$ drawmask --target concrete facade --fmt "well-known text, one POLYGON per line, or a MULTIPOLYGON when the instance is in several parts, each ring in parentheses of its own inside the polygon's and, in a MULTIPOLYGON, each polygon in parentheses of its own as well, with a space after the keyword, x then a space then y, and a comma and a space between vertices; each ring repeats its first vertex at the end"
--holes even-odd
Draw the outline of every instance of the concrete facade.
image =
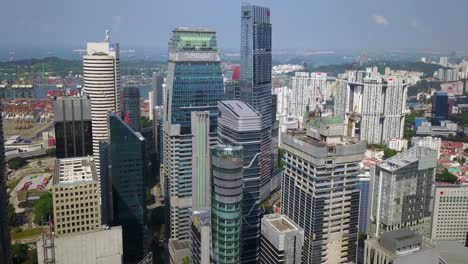
POLYGON ((196 264, 205 264, 212 263, 211 254, 211 212, 208 210, 201 210, 199 211, 194 211, 192 215, 191 234, 191 263, 196 264))
POLYGON ((86 232, 99 229, 101 226, 101 214, 100 191, 99 183, 96 172, 94 161, 93 157, 86 157, 82 158, 56 159, 52 190, 54 221, 55 232, 57 236, 86 232))
POLYGON ((302 249, 304 238, 304 231, 297 226, 294 222, 283 215, 273 214, 265 215, 262 219, 260 251, 260 264, 266 264, 275 263, 290 264, 301 263, 302 249))
MULTIPOLYGON (((109 229, 101 229, 86 233, 63 236, 54 238, 55 252, 55 263, 80 264, 118 264, 123 263, 123 255, 122 230, 121 226, 116 226, 109 229)), ((43 240, 37 241, 38 263, 43 263, 44 256, 43 250, 43 240)))

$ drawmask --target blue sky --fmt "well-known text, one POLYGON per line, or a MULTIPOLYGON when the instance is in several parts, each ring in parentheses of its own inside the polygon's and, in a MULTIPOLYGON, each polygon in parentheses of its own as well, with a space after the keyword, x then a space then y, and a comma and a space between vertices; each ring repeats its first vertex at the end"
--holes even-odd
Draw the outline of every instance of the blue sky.
MULTIPOLYGON (((240 33, 240 6, 243 1, 231 0, 112 0, 81 0, 77 1, 63 0, 6 0, 1 4, 2 14, 0 18, 0 47, 5 48, 23 47, 36 48, 51 48, 84 47, 87 41, 101 41, 104 37, 105 29, 110 29, 112 40, 120 42, 123 48, 166 48, 171 30, 178 26, 193 26, 214 28, 218 33, 219 46, 223 48, 238 48, 240 33)), ((249 2, 270 7, 273 26, 273 44, 275 49, 342 50, 376 51, 380 50, 397 51, 449 52, 455 50, 459 52, 468 51, 468 1, 463 0, 283 0, 258 0, 249 2)))

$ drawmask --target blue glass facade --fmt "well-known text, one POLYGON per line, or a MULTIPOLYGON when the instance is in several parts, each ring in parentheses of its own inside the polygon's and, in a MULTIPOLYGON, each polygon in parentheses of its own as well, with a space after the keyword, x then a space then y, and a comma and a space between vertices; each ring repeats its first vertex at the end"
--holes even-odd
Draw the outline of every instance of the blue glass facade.
POLYGON ((414 130, 416 131, 418 128, 419 127, 421 126, 423 122, 427 122, 427 119, 423 117, 416 117, 415 119, 414 130))
POLYGON ((358 187, 360 192, 359 209, 359 230, 358 228, 359 233, 366 233, 367 224, 368 220, 368 207, 369 185, 369 180, 367 179, 363 180, 361 179, 358 183, 358 187))
POLYGON ((140 98, 139 87, 136 85, 131 85, 123 88, 123 112, 124 120, 128 117, 129 126, 136 131, 140 131, 140 98))
POLYGON ((134 131, 121 119, 114 114, 109 113, 109 131, 110 137, 109 142, 110 178, 112 182, 112 191, 114 219, 115 224, 122 226, 123 232, 123 236, 124 258, 126 262, 130 262, 142 259, 145 253, 145 248, 144 237, 146 226, 145 185, 144 187, 146 167, 145 140, 140 133, 134 131))
POLYGON ((448 97, 447 93, 443 92, 437 92, 433 94, 432 99, 432 124, 437 126, 440 125, 440 122, 448 119, 449 104, 448 103, 448 97))

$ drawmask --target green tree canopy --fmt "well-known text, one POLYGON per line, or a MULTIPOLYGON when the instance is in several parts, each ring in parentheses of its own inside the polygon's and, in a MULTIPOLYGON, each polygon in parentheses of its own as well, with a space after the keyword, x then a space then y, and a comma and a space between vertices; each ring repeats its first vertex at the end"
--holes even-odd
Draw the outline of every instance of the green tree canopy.
POLYGON ((49 215, 52 219, 53 213, 53 205, 52 196, 51 192, 46 194, 42 195, 38 201, 35 205, 34 210, 34 217, 33 221, 35 224, 42 225, 48 221, 49 219, 49 215))

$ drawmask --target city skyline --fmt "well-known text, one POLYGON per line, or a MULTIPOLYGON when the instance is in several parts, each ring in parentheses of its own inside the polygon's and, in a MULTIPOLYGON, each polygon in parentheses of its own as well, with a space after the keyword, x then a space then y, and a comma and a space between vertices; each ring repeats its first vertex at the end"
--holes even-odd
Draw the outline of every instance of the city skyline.
MULTIPOLYGON (((369 0, 349 1, 343 4, 337 1, 315 2, 301 0, 285 3, 256 0, 250 4, 268 5, 274 18, 272 22, 275 27, 273 34, 274 49, 302 49, 322 51, 347 49, 352 50, 369 50, 442 52, 446 53, 456 50, 460 52, 468 51, 464 44, 468 41, 468 18, 462 14, 468 5, 465 1, 457 0, 450 4, 434 2, 428 6, 427 1, 417 0, 408 3, 402 0, 378 3, 369 0), (308 34, 297 34, 297 32, 311 32, 308 34), (450 45, 446 44, 446 39, 450 39, 450 45)), ((193 2, 182 1, 146 2, 137 6, 118 0, 111 2, 100 2, 92 4, 94 8, 90 9, 87 4, 75 5, 72 12, 61 10, 69 10, 69 6, 59 1, 45 5, 41 3, 29 3, 29 8, 24 9, 21 2, 8 2, 4 4, 5 10, 12 10, 0 18, 0 23, 10 26, 0 28, 0 33, 10 37, 0 43, 0 48, 8 49, 29 48, 78 48, 77 43, 81 43, 85 40, 101 41, 105 28, 112 32, 112 40, 125 43, 125 48, 165 48, 172 29, 184 25, 194 27, 208 27, 218 32, 220 47, 224 49, 238 49, 240 32, 239 23, 239 7, 242 1, 224 1, 204 0, 193 2), (179 15, 175 16, 166 10, 178 10, 179 15), (103 8, 109 10, 107 15, 102 13, 103 8), (180 4, 184 4, 186 8, 179 10, 180 4)))

